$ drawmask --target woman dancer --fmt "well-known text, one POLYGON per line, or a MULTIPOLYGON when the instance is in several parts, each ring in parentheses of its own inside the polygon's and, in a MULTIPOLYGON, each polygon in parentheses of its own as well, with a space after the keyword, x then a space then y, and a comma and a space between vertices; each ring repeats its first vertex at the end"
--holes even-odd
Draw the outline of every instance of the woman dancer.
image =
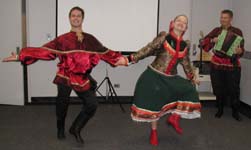
POLYGON ((185 15, 178 15, 170 24, 169 33, 162 32, 151 42, 137 52, 132 54, 128 58, 130 63, 135 63, 149 56, 156 56, 155 60, 148 67, 139 78, 136 85, 134 96, 133 104, 131 107, 131 116, 134 121, 151 122, 151 126, 150 143, 155 146, 158 146, 157 129, 157 121, 164 115, 168 113, 171 114, 167 119, 167 123, 173 127, 178 134, 182 134, 183 131, 179 123, 180 118, 190 119, 199 118, 200 116, 201 105, 199 101, 198 93, 196 91, 194 84, 199 83, 195 77, 194 71, 191 65, 189 57, 189 50, 188 45, 182 38, 182 37, 187 29, 188 19, 185 15), (182 65, 188 79, 185 79, 177 75, 177 67, 178 63, 182 65))

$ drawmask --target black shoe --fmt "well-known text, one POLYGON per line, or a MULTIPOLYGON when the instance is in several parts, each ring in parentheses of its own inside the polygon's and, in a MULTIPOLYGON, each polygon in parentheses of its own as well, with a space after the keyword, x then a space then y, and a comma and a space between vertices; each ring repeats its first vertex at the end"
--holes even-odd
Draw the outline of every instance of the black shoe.
POLYGON ((232 113, 232 116, 235 120, 240 122, 241 120, 242 122, 241 116, 240 118, 239 113, 235 112, 236 113, 232 113))
POLYGON ((60 141, 61 140, 65 139, 64 126, 65 123, 64 122, 66 121, 62 120, 57 120, 57 137, 60 141))
POLYGON ((64 140, 66 138, 65 135, 64 130, 58 129, 57 136, 58 139, 60 140, 64 140))
POLYGON ((223 114, 223 110, 219 109, 215 115, 216 118, 221 118, 223 114))
POLYGON ((82 137, 81 136, 80 131, 76 131, 76 128, 75 130, 72 126, 69 131, 69 133, 73 135, 75 138, 77 142, 77 143, 82 144, 84 144, 84 141, 82 137))

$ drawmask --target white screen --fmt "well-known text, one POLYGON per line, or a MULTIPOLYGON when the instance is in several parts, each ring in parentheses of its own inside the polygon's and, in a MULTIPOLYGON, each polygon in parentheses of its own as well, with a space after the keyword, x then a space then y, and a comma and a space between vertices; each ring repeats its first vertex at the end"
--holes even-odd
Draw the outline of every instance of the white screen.
POLYGON ((78 6, 84 9, 85 15, 83 26, 83 31, 93 35, 105 46, 110 49, 118 51, 135 51, 144 46, 149 42, 153 40, 157 33, 157 22, 158 0, 73 0, 58 0, 58 24, 57 31, 58 35, 69 32, 70 28, 68 14, 71 8, 75 6, 78 6))

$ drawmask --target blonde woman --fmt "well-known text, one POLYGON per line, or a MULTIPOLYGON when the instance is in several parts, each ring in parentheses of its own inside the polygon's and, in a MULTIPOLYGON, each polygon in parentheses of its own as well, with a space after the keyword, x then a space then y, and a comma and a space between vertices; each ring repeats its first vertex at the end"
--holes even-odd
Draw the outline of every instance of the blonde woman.
POLYGON ((179 123, 180 118, 191 119, 200 118, 201 106, 194 84, 198 82, 195 77, 189 58, 189 49, 186 42, 181 38, 187 29, 188 19, 186 15, 180 15, 171 20, 169 33, 162 32, 151 42, 137 52, 130 55, 128 58, 130 63, 135 63, 149 56, 156 56, 154 60, 143 73, 138 80, 136 86, 134 96, 133 104, 131 107, 131 116, 134 121, 151 122, 151 128, 150 143, 155 146, 158 145, 157 130, 157 123, 160 118, 166 114, 170 114, 166 122, 173 127, 178 134, 182 134, 183 131, 179 123), (178 63, 182 65, 187 76, 187 80, 177 75, 177 67, 178 63))

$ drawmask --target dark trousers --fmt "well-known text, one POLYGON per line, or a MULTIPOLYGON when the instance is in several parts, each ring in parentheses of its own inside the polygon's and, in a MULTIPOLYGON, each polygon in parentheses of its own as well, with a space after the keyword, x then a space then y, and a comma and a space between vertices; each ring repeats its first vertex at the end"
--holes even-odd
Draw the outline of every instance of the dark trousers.
POLYGON ((230 103, 233 109, 233 110, 238 111, 240 102, 240 84, 241 72, 241 68, 237 68, 237 67, 232 70, 222 70, 216 69, 212 67, 210 75, 212 84, 213 91, 216 96, 217 104, 218 107, 222 107, 223 109, 224 104, 227 103, 227 100, 230 100, 230 103))
MULTIPOLYGON (((81 128, 82 128, 95 113, 97 108, 98 103, 94 90, 87 90, 89 91, 81 92, 75 91, 79 98, 82 100, 83 104, 83 105, 80 112, 76 118, 73 123, 73 125, 78 125, 80 129, 81 128)), ((73 88, 63 85, 57 85, 58 91, 58 93, 56 101, 56 111, 57 121, 59 122, 57 125, 58 128, 63 128, 64 130, 64 124, 67 113, 70 97, 70 96, 72 89, 73 88)))

